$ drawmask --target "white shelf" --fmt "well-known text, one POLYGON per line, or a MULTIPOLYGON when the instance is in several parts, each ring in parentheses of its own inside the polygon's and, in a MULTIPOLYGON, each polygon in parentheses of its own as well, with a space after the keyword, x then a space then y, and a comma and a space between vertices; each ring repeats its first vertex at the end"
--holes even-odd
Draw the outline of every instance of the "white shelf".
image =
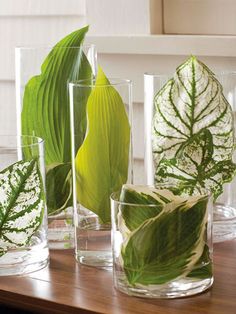
POLYGON ((233 57, 236 57, 236 36, 216 36, 194 35, 121 35, 123 36, 115 35, 110 36, 103 35, 87 36, 87 42, 94 43, 97 47, 99 53, 106 54, 128 54, 151 55, 186 55, 193 54, 199 56, 233 57))

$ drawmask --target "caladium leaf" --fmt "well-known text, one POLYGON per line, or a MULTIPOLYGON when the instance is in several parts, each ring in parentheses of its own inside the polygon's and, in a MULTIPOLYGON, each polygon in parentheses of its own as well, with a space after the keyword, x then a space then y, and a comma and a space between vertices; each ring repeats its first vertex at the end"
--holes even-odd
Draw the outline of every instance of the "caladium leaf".
POLYGON ((206 189, 211 190, 215 199, 222 193, 222 185, 226 182, 230 182, 235 175, 236 171, 236 165, 230 160, 224 160, 217 162, 213 160, 213 139, 210 131, 204 128, 200 133, 193 135, 191 139, 187 141, 182 148, 174 158, 170 159, 163 158, 158 166, 155 178, 157 182, 173 184, 179 188, 184 190, 190 194, 202 193, 206 189))
POLYGON ((29 242, 32 236, 41 224, 45 206, 45 201, 44 190, 39 169, 38 168, 37 161, 33 159, 29 161, 20 161, 0 172, 0 255, 4 254, 9 249, 24 246, 29 242))
MULTIPOLYGON (((53 194, 50 188, 48 199, 48 205, 49 213, 55 212, 57 203, 59 212, 67 206, 72 205, 70 194, 71 190, 68 186, 68 181, 71 177, 71 167, 68 167, 68 163, 71 162, 69 101, 68 86, 69 81, 73 81, 81 79, 91 79, 93 75, 91 67, 85 55, 82 50, 82 44, 89 27, 85 27, 70 34, 57 43, 43 62, 40 75, 32 77, 26 85, 23 99, 22 120, 22 134, 38 136, 45 140, 45 156, 46 164, 50 170, 54 165, 65 163, 65 166, 60 165, 60 171, 58 166, 52 171, 46 174, 48 185, 53 180, 62 182, 65 177, 67 178, 66 188, 60 190, 59 185, 56 191, 57 195, 53 194), (53 174, 57 174, 55 178, 51 178, 53 174)), ((79 105, 81 110, 75 112, 75 120, 79 125, 82 119, 86 124, 86 102, 79 105)), ((80 131, 80 145, 85 135, 86 125, 80 131)), ((60 186, 64 187, 63 182, 60 186)))
POLYGON ((192 56, 188 60, 178 67, 173 78, 169 80, 157 94, 154 99, 155 107, 155 112, 153 120, 153 130, 152 134, 153 148, 153 156, 157 167, 162 158, 169 159, 175 157, 179 150, 193 135, 198 133, 203 129, 207 129, 212 133, 213 141, 213 149, 212 158, 216 161, 231 160, 234 149, 234 133, 232 109, 223 94, 222 86, 216 78, 213 72, 204 64, 192 56))
POLYGON ((181 276, 183 277, 190 273, 203 254, 205 246, 204 236, 205 237, 207 218, 207 197, 190 197, 188 200, 181 203, 174 202, 163 205, 163 210, 155 217, 148 219, 129 235, 123 245, 121 254, 123 262, 123 266, 128 282, 132 285, 139 284, 144 285, 163 284, 181 276))
POLYGON ((120 190, 122 184, 126 183, 128 174, 129 149, 130 141, 130 128, 128 119, 123 101, 116 89, 112 86, 106 77, 101 68, 99 68, 95 86, 92 90, 87 103, 87 131, 85 139, 76 156, 76 166, 77 186, 78 200, 83 206, 97 214, 103 223, 110 222, 110 196, 112 192, 120 190))

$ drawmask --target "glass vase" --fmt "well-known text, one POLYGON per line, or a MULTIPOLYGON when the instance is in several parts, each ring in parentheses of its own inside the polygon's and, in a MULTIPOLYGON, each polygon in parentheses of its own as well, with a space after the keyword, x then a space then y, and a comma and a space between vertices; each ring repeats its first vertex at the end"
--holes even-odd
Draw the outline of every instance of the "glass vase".
POLYGON ((86 265, 106 268, 112 266, 111 238, 110 194, 125 183, 132 181, 132 160, 131 137, 132 105, 131 82, 127 80, 117 79, 108 79, 105 84, 98 84, 95 79, 70 83, 70 98, 73 170, 74 204, 74 209, 76 233, 76 259, 81 263, 86 265))
POLYGON ((16 48, 16 89, 17 111, 17 130, 18 134, 41 136, 45 141, 46 183, 48 215, 48 231, 49 247, 53 249, 65 249, 74 247, 73 207, 72 206, 72 183, 70 135, 69 98, 68 84, 70 80, 77 79, 89 79, 95 76, 97 59, 95 45, 86 45, 78 47, 30 47, 16 48))
POLYGON ((45 199, 45 185, 44 144, 42 139, 35 137, 21 136, 23 137, 9 136, 0 135, 0 206, 1 210, 0 221, 0 276, 13 275, 19 275, 38 270, 46 266, 49 260, 49 254, 47 240, 47 211, 45 199))
POLYGON ((113 274, 113 281, 115 288, 124 293, 133 296, 149 298, 176 298, 194 295, 207 289, 213 284, 212 261, 212 199, 206 190, 201 196, 191 196, 180 193, 171 186, 158 185, 154 188, 150 186, 127 186, 130 191, 126 201, 122 201, 124 191, 111 194, 112 223, 113 274), (137 198, 137 193, 132 195, 134 189, 140 193, 137 198), (172 194, 173 190, 179 194, 172 194))
MULTIPOLYGON (((159 182, 160 176, 156 176, 162 158, 165 153, 158 159, 155 154, 154 141, 155 143, 154 126, 154 121, 158 114, 155 104, 157 95, 173 76, 169 75, 159 75, 146 73, 144 76, 145 112, 145 169, 146 183, 151 185, 159 182)), ((236 196, 234 192, 236 187, 236 178, 233 174, 235 170, 231 164, 232 177, 224 180, 224 183, 217 193, 214 199, 213 222, 213 238, 214 242, 221 242, 236 237, 236 196)), ((221 85, 218 92, 221 93, 232 109, 232 115, 235 129, 236 93, 236 73, 223 72, 215 75, 212 73, 208 78, 209 82, 218 81, 221 85)), ((232 137, 232 142, 235 142, 234 130, 229 130, 231 118, 227 121, 222 122, 217 132, 222 130, 222 139, 225 137, 225 141, 221 139, 222 144, 216 144, 217 149, 220 149, 221 145, 228 145, 229 138, 232 137)), ((214 109, 205 110, 206 115, 202 121, 202 129, 206 128, 208 118, 207 114, 214 114, 214 109)), ((170 143, 178 130, 173 129, 168 135, 170 143)), ((227 153, 227 148, 225 153, 222 149, 220 159, 224 160, 227 153)), ((179 184, 180 181, 176 181, 172 174, 169 183, 174 183, 179 184)), ((175 157, 177 162, 183 157, 178 152, 175 157)), ((205 169, 205 174, 210 173, 210 162, 205 169)), ((171 169, 167 167, 162 169, 162 176, 165 176, 164 172, 171 169)), ((202 141, 204 136, 207 136, 208 130, 204 130, 202 134, 202 141)), ((232 160, 234 163, 236 159, 236 153, 234 149, 232 160)), ((206 181, 202 180, 202 187, 209 185, 206 181)), ((167 104, 164 110, 166 116, 169 109, 167 104)), ((203 91, 201 101, 204 101, 204 91, 203 91)), ((183 120, 183 125, 187 120, 186 116, 183 120)), ((210 132, 216 132, 211 128, 209 128, 210 132)), ((216 158, 214 162, 216 164, 219 160, 216 158)), ((210 91, 205 97, 208 99, 210 91)), ((162 131, 166 127, 164 122, 162 131)), ((219 177, 214 181, 220 180, 222 179, 219 177)), ((185 147, 182 154, 186 153, 185 147)), ((213 147, 215 140, 213 135, 213 147)), ((224 161, 226 166, 228 161, 224 161)), ((172 162, 174 157, 171 156, 172 162)), ((176 117, 174 119, 179 120, 176 117)))

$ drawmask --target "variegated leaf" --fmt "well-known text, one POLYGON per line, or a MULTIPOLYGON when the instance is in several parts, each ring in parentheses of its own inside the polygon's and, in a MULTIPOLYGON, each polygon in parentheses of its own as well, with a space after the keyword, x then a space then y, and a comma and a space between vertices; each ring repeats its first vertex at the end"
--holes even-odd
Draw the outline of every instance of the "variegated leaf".
POLYGON ((33 234, 39 227, 41 223, 45 205, 44 191, 40 173, 36 160, 31 160, 29 161, 20 161, 12 165, 1 172, 0 173, 0 256, 6 252, 9 248, 15 248, 27 245, 33 234))
MULTIPOLYGON (((138 223, 131 232, 119 228, 123 238, 120 260, 128 281, 132 285, 140 285, 144 286, 149 285, 164 284, 176 278, 184 277, 189 274, 193 277, 211 276, 211 268, 206 275, 206 269, 202 270, 199 266, 199 261, 204 259, 207 265, 211 262, 208 252, 209 250, 205 242, 206 227, 208 211, 207 210, 207 198, 203 196, 179 197, 178 201, 164 202, 160 211, 153 212, 147 213, 147 208, 141 206, 147 204, 146 199, 143 203, 143 194, 138 200, 136 192, 134 198, 138 201, 136 210, 132 218, 138 223), (199 269, 198 273, 192 273, 194 269, 199 269), (137 215, 139 216, 137 221, 137 215)), ((168 190, 155 190, 158 194, 164 196, 168 190)), ((123 202, 120 215, 124 214, 124 208, 126 206, 123 202)), ((167 199, 172 195, 169 192, 167 199)), ((153 188, 151 195, 155 192, 153 188)), ((127 215, 124 217, 127 222, 127 215)), ((176 199, 176 195, 172 198, 176 199)), ((128 211, 130 206, 128 205, 128 211)))
POLYGON ((159 164, 156 174, 155 179, 157 182, 173 184, 181 189, 181 188, 190 194, 190 195, 200 193, 200 194, 206 189, 211 190, 216 200, 216 198, 221 194, 223 189, 222 187, 223 183, 231 181, 236 172, 236 165, 230 160, 224 160, 216 162, 212 159, 213 151, 213 138, 209 130, 205 129, 199 133, 194 135, 182 148, 174 158, 170 159, 163 158, 159 164))
POLYGON ((153 155, 156 167, 160 161, 164 157, 169 159, 174 157, 183 144, 203 129, 209 129, 213 137, 213 152, 212 157, 215 161, 230 160, 234 149, 234 141, 233 118, 232 111, 230 106, 223 94, 222 86, 207 66, 192 56, 184 63, 178 67, 173 78, 169 80, 157 94, 154 99, 155 107, 155 112, 153 120, 152 136, 153 150, 153 155))

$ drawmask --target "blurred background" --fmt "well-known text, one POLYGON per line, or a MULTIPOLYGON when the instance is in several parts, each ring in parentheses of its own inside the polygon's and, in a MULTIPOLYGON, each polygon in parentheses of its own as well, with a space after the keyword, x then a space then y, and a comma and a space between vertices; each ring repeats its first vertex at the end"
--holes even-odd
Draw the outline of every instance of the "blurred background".
MULTIPOLYGON (((45 46, 52 45, 69 33, 87 24, 91 25, 86 41, 97 45, 99 62, 103 67, 108 76, 133 79, 134 87, 134 129, 134 155, 137 165, 142 165, 143 157, 143 72, 149 72, 163 74, 170 73, 191 54, 195 55, 215 71, 236 70, 236 0, 231 0, 0 0, 0 38, 1 42, 0 59, 0 133, 16 133, 16 119, 14 77, 14 46, 45 46)), ((138 176, 142 177, 142 172, 138 171, 138 176)))

